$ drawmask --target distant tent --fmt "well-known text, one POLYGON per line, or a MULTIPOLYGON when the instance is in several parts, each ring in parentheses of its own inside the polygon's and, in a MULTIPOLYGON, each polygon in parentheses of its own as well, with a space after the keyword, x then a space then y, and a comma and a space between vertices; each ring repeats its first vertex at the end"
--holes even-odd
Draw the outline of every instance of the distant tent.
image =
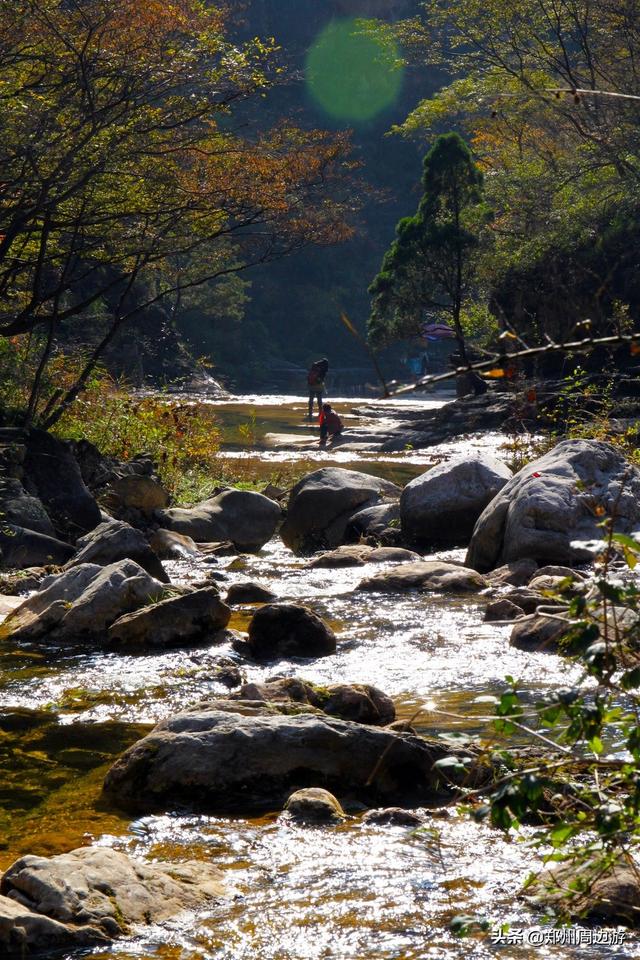
POLYGON ((420 327, 421 336, 431 342, 449 339, 456 339, 456 333, 451 327, 443 323, 425 323, 420 327))

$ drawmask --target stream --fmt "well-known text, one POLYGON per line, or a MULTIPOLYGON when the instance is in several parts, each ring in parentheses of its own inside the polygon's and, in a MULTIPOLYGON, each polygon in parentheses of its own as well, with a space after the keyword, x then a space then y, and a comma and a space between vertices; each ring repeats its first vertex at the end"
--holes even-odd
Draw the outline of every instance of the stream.
MULTIPOLYGON (((320 683, 355 682, 374 684, 394 698, 399 718, 411 718, 418 731, 456 743, 488 734, 492 700, 506 688, 505 675, 515 676, 533 701, 539 692, 580 681, 578 668, 557 656, 516 651, 508 645, 509 627, 483 623, 483 606, 478 600, 414 594, 382 595, 351 592, 375 567, 311 570, 276 538, 258 554, 218 558, 213 566, 229 583, 256 579, 282 597, 308 603, 338 634, 338 654, 315 661, 283 661, 267 666, 246 663, 228 646, 125 655, 99 650, 4 645, 0 660, 0 869, 24 853, 51 855, 91 842, 162 860, 211 859, 223 869, 234 897, 203 916, 187 916, 104 949, 67 954, 63 960, 264 960, 421 960, 425 958, 640 957, 640 943, 630 934, 623 945, 546 946, 493 944, 490 937, 455 938, 448 925, 456 915, 475 915, 525 931, 540 924, 540 918, 516 897, 524 879, 536 863, 536 851, 452 809, 420 830, 363 824, 357 811, 341 826, 315 827, 294 824, 276 813, 258 819, 170 814, 134 820, 100 804, 100 783, 113 758, 158 720, 200 700, 227 692, 211 675, 221 656, 237 660, 248 682, 277 675, 298 676, 320 683)), ((438 460, 476 448, 498 451, 505 437, 484 434, 426 450, 378 454, 350 447, 327 452, 312 448, 313 430, 305 420, 306 402, 288 397, 241 397, 214 403, 223 431, 222 458, 272 477, 282 465, 295 463, 310 470, 329 464, 364 470, 404 483, 438 460)), ((197 583, 212 570, 211 557, 166 562, 166 569, 175 583, 197 583)), ((387 414, 377 411, 370 424, 393 421, 399 406, 442 404, 442 398, 390 402, 387 414)), ((371 403, 352 399, 333 402, 347 425, 369 426, 349 411, 371 403)), ((230 628, 246 630, 251 607, 233 615, 230 628)), ((447 551, 435 556, 463 559, 464 551, 447 551)))

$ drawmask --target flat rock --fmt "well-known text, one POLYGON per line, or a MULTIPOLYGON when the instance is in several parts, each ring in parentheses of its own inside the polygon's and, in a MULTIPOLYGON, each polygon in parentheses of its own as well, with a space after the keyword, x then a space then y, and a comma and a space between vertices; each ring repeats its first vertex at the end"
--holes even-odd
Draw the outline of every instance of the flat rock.
POLYGON ((107 638, 111 645, 122 647, 134 647, 161 648, 189 646, 199 643, 214 643, 216 635, 227 627, 232 612, 220 598, 217 588, 207 587, 184 595, 170 598, 122 616, 109 627, 107 638))
POLYGON ((198 543, 231 541, 238 550, 254 551, 261 549, 274 535, 281 518, 282 512, 279 504, 258 493, 238 490, 226 490, 217 496, 191 508, 174 508, 156 513, 161 526, 190 537, 198 543))
MULTIPOLYGON (((69 932, 71 943, 86 944, 105 942, 127 933, 132 926, 147 925, 163 922, 186 910, 194 910, 220 900, 224 894, 220 871, 205 862, 169 863, 147 863, 106 847, 85 847, 54 857, 25 856, 14 863, 2 876, 0 891, 3 900, 7 898, 23 913, 28 911, 42 919, 41 934, 56 937, 60 932, 54 924, 60 924, 69 932)), ((33 949, 42 949, 44 945, 33 938, 33 949)), ((0 942, 6 933, 0 925, 0 942)), ((17 915, 13 921, 17 930, 19 919, 17 915)))
POLYGON ((151 548, 160 559, 172 559, 188 557, 195 557, 201 552, 199 547, 191 537, 168 530, 163 529, 159 529, 154 532, 149 542, 151 548))
POLYGON ((478 591, 488 586, 486 579, 471 569, 442 561, 421 561, 407 564, 402 564, 363 580, 357 589, 385 592, 400 592, 413 590, 445 592, 469 592, 478 591))
POLYGON ((261 683, 247 683, 230 696, 230 700, 255 701, 274 703, 301 703, 308 704, 329 715, 366 724, 385 725, 395 721, 395 707, 391 698, 374 686, 363 684, 334 684, 322 686, 297 678, 274 678, 261 683))
POLYGON ((316 714, 260 716, 245 717, 239 714, 199 708, 197 712, 185 712, 168 719, 123 754, 106 775, 104 790, 109 799, 128 810, 148 812, 184 805, 203 812, 250 812, 255 810, 280 809, 293 790, 312 785, 344 796, 348 794, 367 804, 432 803, 450 791, 440 777, 434 763, 448 754, 448 747, 416 737, 316 714))
POLYGON ((524 615, 524 610, 519 606, 507 599, 503 598, 489 604, 486 609, 484 618, 485 622, 506 621, 513 621, 524 615))

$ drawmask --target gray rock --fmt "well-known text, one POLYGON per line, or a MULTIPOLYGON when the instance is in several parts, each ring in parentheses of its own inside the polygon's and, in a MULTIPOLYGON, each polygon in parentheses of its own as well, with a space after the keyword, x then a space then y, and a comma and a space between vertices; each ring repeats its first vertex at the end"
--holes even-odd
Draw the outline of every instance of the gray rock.
POLYGON ((274 678, 262 683, 247 683, 230 696, 230 700, 253 701, 275 703, 301 703, 308 704, 329 715, 361 723, 377 725, 385 725, 395 721, 395 707, 391 698, 375 687, 365 684, 336 684, 325 686, 320 686, 298 678, 274 678))
POLYGON ((169 493, 159 481, 150 476, 132 475, 120 477, 112 481, 105 490, 101 498, 112 512, 117 515, 124 511, 132 509, 139 511, 146 517, 151 517, 155 511, 165 509, 170 501, 169 493))
POLYGON ((255 613, 249 625, 248 642, 252 655, 259 659, 269 659, 279 657, 317 657, 336 653, 336 637, 332 630, 311 610, 301 605, 290 603, 279 603, 264 606, 255 613))
POLYGON ((106 566, 120 560, 129 559, 135 561, 152 576, 164 583, 170 582, 168 576, 156 554, 151 548, 141 531, 120 520, 112 519, 102 523, 84 537, 79 539, 76 544, 76 553, 66 565, 66 569, 84 563, 90 563, 106 566))
POLYGON ((544 576, 557 577, 562 579, 571 578, 577 581, 583 581, 588 579, 587 575, 583 572, 574 569, 569 567, 558 565, 548 565, 538 569, 535 573, 535 578, 544 576))
POLYGON ((615 530, 630 532, 640 527, 640 471, 626 461, 617 449, 604 442, 592 440, 565 440, 541 458, 529 464, 507 483, 485 510, 476 524, 466 560, 467 565, 481 572, 490 571, 501 564, 524 558, 533 558, 541 564, 573 565, 591 561, 594 550, 592 542, 602 543, 601 517, 595 507, 604 508, 605 515, 615 511, 615 530))
POLYGON ((398 499, 400 492, 396 486, 388 481, 359 472, 330 467, 321 469, 306 476, 293 488, 289 500, 286 519, 280 534, 285 544, 297 553, 309 553, 321 548, 333 549, 345 541, 346 532, 352 518, 365 507, 374 506, 384 500, 398 499))
POLYGON ((366 545, 359 544, 355 545, 343 545, 334 550, 324 552, 317 556, 312 558, 307 565, 309 569, 338 568, 344 568, 364 566, 372 552, 373 548, 366 545))
MULTIPOLYGON (((15 862, 2 876, 0 893, 24 913, 39 915, 43 921, 40 935, 51 935, 55 947, 64 943, 64 936, 54 924, 62 925, 68 932, 70 942, 76 945, 105 942, 127 933, 132 926, 161 923, 186 910, 194 910, 220 900, 224 893, 219 870, 205 862, 169 863, 148 863, 130 858, 123 853, 107 848, 85 847, 55 857, 26 856, 15 862), (54 942, 60 934, 60 944, 54 942)), ((46 946, 32 935, 32 951, 46 946)), ((0 943, 6 932, 0 924, 0 943)), ((19 914, 12 920, 18 930, 19 914)))
POLYGON ((66 543, 38 532, 11 524, 1 523, 0 528, 0 561, 3 567, 20 569, 51 564, 62 565, 73 555, 74 549, 66 543))
POLYGON ((168 648, 215 642, 216 634, 225 629, 230 620, 231 610, 221 601, 216 587, 207 587, 182 596, 173 597, 124 615, 114 622, 108 630, 107 639, 110 644, 120 647, 168 648))
POLYGON ((229 587, 226 600, 228 604, 237 604, 268 603, 277 599, 276 594, 272 591, 258 583, 251 581, 233 584, 229 587))
POLYGON ((524 615, 524 610, 519 606, 507 599, 503 598, 495 601, 489 604, 486 609, 484 618, 485 622, 508 621, 513 621, 524 615))
POLYGON ((538 570, 538 565, 535 560, 523 559, 502 566, 492 571, 488 577, 491 584, 496 586, 509 585, 517 587, 525 586, 538 570))
POLYGON ((550 907, 559 914, 568 914, 572 919, 602 922, 613 925, 627 925, 633 928, 640 927, 640 881, 637 868, 634 863, 618 863, 605 870, 597 863, 587 861, 575 864, 571 862, 544 869, 524 893, 527 900, 550 907), (577 891, 572 884, 577 879, 584 880, 584 889, 577 891))
POLYGON ((70 445, 41 430, 32 429, 28 432, 26 456, 24 462, 25 482, 32 486, 43 504, 59 536, 74 538, 93 529, 100 521, 100 510, 95 500, 86 487, 70 445))
POLYGON ((384 563, 388 562, 395 563, 407 563, 421 560, 420 555, 410 550, 404 548, 391 546, 385 546, 372 549, 367 558, 367 562, 374 563, 384 563))
POLYGON ((467 545, 476 522, 485 508, 512 477, 510 469, 503 462, 487 455, 478 454, 473 456, 466 455, 438 465, 410 482, 403 490, 400 502, 402 532, 406 542, 419 545, 467 545))
POLYGON ((157 529, 152 536, 149 543, 150 547, 160 559, 172 559, 197 556, 201 550, 192 538, 169 530, 161 529, 157 529))
POLYGON ((347 531, 347 536, 351 539, 357 539, 361 536, 374 536, 379 535, 390 526, 396 525, 400 527, 400 506, 398 502, 391 502, 370 507, 360 510, 351 518, 347 531))
POLYGON ((341 795, 351 794, 364 803, 429 803, 450 793, 446 781, 441 780, 433 764, 450 753, 446 746, 413 736, 315 714, 250 716, 198 708, 197 712, 186 712, 168 719, 123 754, 107 774, 104 785, 106 796, 127 810, 144 811, 165 810, 178 804, 202 811, 246 812, 281 808, 292 791, 312 783, 341 795))
POLYGON ((237 490, 227 490, 217 496, 191 508, 173 508, 157 514, 161 526, 190 537, 198 543, 231 541, 238 550, 257 551, 273 537, 281 518, 281 508, 277 503, 257 493, 237 490))
POLYGON ((510 638, 510 645, 518 649, 529 651, 555 653, 558 649, 559 641, 570 632, 570 625, 559 620, 541 615, 534 615, 515 623, 510 638))
POLYGON ((0 947, 3 957, 7 960, 24 960, 33 956, 91 947, 110 943, 110 938, 96 928, 85 924, 73 925, 61 923, 45 915, 34 912, 20 902, 9 897, 0 895, 0 947))
POLYGON ((463 592, 478 591, 488 586, 487 581, 475 571, 461 566, 443 561, 420 561, 415 563, 402 564, 363 580, 357 589, 385 592, 400 592, 413 590, 447 592, 463 592))
POLYGON ((345 819, 345 814, 337 798, 327 790, 319 788, 304 788, 294 792, 287 800, 284 809, 297 821, 313 823, 325 823, 338 822, 345 819))
POLYGON ((404 809, 400 807, 390 807, 388 808, 376 809, 368 811, 362 816, 362 823, 378 825, 410 827, 414 828, 422 826, 426 820, 425 815, 416 811, 404 809))
POLYGON ((7 523, 51 537, 56 538, 55 529, 41 501, 37 498, 28 494, 18 479, 0 476, 0 514, 3 524, 7 523))
POLYGON ((162 595, 163 584, 151 577, 135 561, 124 560, 103 568, 91 563, 74 567, 59 575, 46 578, 39 592, 28 598, 4 622, 14 640, 33 640, 45 637, 70 640, 82 638, 105 640, 108 627, 119 617, 162 595))

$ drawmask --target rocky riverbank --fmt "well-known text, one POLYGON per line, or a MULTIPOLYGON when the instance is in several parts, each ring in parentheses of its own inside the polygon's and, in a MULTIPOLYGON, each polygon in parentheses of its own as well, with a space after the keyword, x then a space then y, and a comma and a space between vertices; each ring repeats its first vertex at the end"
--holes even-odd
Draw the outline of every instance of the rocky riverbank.
MULTIPOLYGON (((51 650, 76 659, 89 653, 110 669, 139 670, 140 658, 184 651, 208 673, 209 695, 170 706, 171 696, 157 700, 161 721, 113 760, 94 799, 128 813, 164 816, 187 810, 196 815, 249 816, 257 812, 286 810, 300 824, 313 819, 339 825, 371 808, 379 824, 418 823, 458 798, 462 789, 490 782, 492 774, 471 745, 457 747, 455 772, 447 763, 452 748, 436 718, 428 731, 401 716, 384 682, 368 683, 353 675, 339 683, 313 680, 332 661, 356 664, 350 651, 370 656, 357 638, 365 610, 370 617, 373 603, 388 613, 388 637, 398 631, 399 611, 424 603, 468 604, 502 645, 505 673, 510 630, 513 650, 548 651, 559 637, 550 633, 548 589, 570 577, 577 591, 590 591, 590 560, 601 547, 600 516, 614 510, 617 529, 630 534, 639 528, 640 475, 613 447, 594 441, 566 441, 515 475, 497 458, 469 452, 423 474, 402 488, 381 477, 331 466, 313 471, 277 501, 258 493, 225 490, 190 509, 170 507, 147 461, 125 466, 103 462, 95 451, 73 449, 31 433, 7 442, 4 455, 14 474, 6 476, 4 510, 13 530, 6 533, 3 645, 46 658, 51 650), (250 578, 251 557, 276 538, 298 559, 298 584, 326 576, 327 591, 321 606, 272 570, 267 577, 250 578), (62 477, 65 496, 58 495, 38 456, 43 447, 62 477), (38 554, 17 552, 13 539, 32 535, 38 554), (330 582, 337 575, 352 577, 338 597, 330 582), (192 563, 200 579, 179 574, 192 563), (72 481, 81 507, 67 493, 72 481), (54 540, 59 557, 46 552, 54 540)), ((18 955, 97 944, 139 931, 142 923, 162 924, 177 913, 197 910, 226 895, 222 879, 189 866, 181 878, 172 867, 170 893, 165 874, 146 862, 98 856, 108 852, 89 846, 52 861, 30 856, 8 868, 1 885, 4 947, 18 955), (149 909, 142 915, 121 904, 116 873, 128 889, 132 870, 149 909), (74 906, 34 893, 48 875, 67 886, 74 906), (104 903, 90 892, 95 884, 113 891, 104 903), (80 888, 95 907, 78 906, 80 888), (152 907, 160 890, 163 909, 152 907)), ((620 914, 591 903, 592 914, 616 921, 620 914)), ((104 757, 87 765, 99 770, 104 757)))

